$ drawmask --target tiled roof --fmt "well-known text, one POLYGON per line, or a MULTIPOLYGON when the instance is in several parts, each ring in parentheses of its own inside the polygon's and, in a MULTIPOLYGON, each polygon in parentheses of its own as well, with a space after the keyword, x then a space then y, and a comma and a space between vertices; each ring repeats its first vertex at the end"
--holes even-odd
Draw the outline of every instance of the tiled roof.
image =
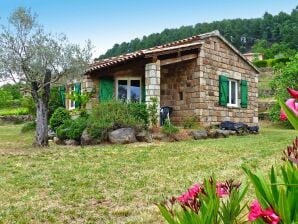
POLYGON ((199 42, 191 43, 197 40, 200 40, 201 35, 197 35, 191 37, 176 41, 166 44, 138 51, 109 58, 97 61, 90 65, 90 68, 86 71, 89 72, 106 67, 113 65, 136 58, 150 54, 165 51, 171 50, 177 48, 191 47, 192 46, 200 45, 201 43, 199 42))
POLYGON ((219 37, 221 39, 237 54, 258 72, 257 68, 250 62, 233 46, 222 36, 220 34, 218 30, 212 32, 198 35, 187 38, 162 45, 130 53, 104 59, 95 62, 91 64, 89 68, 87 69, 86 73, 90 72, 104 68, 134 59, 155 53, 172 50, 180 48, 194 47, 202 44, 204 39, 208 37, 215 36, 219 37))

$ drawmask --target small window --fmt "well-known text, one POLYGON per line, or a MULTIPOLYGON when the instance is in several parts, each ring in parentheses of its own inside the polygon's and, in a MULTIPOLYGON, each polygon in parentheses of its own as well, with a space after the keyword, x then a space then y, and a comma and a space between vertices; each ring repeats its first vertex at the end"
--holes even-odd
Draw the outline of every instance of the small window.
POLYGON ((117 90, 116 88, 117 94, 117 99, 125 101, 136 102, 140 102, 141 100, 141 79, 133 78, 122 78, 117 80, 117 90))
POLYGON ((179 100, 183 100, 183 92, 179 92, 179 100))
POLYGON ((238 82, 235 80, 228 80, 229 87, 228 102, 228 106, 238 106, 238 82))
MULTIPOLYGON (((69 101, 69 110, 71 110, 75 109, 75 101, 72 101, 70 98, 69 101)), ((75 91, 75 85, 73 84, 74 85, 70 85, 69 88, 69 94, 71 94, 71 92, 75 91)))

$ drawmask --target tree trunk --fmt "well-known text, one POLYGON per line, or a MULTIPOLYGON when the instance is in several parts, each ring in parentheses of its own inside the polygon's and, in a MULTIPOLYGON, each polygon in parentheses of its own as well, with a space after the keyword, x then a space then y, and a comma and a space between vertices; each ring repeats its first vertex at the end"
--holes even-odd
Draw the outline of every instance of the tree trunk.
POLYGON ((48 107, 47 102, 43 102, 43 99, 39 98, 37 102, 36 113, 36 137, 34 145, 38 147, 43 147, 48 146, 48 107))
POLYGON ((31 82, 32 88, 32 94, 34 100, 35 98, 36 106, 36 134, 34 146, 40 147, 44 147, 48 146, 48 106, 50 94, 50 90, 51 72, 50 70, 47 70, 44 77, 43 84, 41 88, 41 93, 37 92, 40 90, 36 82, 31 82))

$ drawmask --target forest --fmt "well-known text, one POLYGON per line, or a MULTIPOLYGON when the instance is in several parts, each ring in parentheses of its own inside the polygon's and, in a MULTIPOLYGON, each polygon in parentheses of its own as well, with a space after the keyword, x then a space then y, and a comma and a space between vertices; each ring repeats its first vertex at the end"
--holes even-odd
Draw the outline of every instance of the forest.
POLYGON ((111 49, 107 50, 105 54, 99 56, 97 59, 102 59, 156 46, 164 44, 195 35, 213 31, 214 30, 219 30, 221 34, 243 53, 250 52, 259 52, 264 53, 265 58, 272 58, 279 54, 284 54, 281 56, 293 56, 298 49, 298 6, 289 14, 281 11, 278 15, 273 15, 267 12, 264 14, 262 18, 244 19, 225 19, 221 21, 216 21, 208 23, 198 23, 194 25, 186 26, 181 26, 180 28, 170 29, 165 29, 160 33, 154 33, 141 38, 136 38, 128 42, 116 43, 111 49))

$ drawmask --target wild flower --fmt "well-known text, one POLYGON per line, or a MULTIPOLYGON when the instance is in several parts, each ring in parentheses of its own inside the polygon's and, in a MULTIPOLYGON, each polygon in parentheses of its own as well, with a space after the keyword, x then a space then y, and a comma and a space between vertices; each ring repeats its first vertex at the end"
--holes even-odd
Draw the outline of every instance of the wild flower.
POLYGON ((281 220, 279 216, 270 208, 268 208, 264 210, 261 207, 260 203, 256 200, 251 204, 250 209, 250 211, 248 216, 248 220, 252 222, 260 218, 262 218, 265 223, 272 224, 278 224, 280 221, 281 220))

